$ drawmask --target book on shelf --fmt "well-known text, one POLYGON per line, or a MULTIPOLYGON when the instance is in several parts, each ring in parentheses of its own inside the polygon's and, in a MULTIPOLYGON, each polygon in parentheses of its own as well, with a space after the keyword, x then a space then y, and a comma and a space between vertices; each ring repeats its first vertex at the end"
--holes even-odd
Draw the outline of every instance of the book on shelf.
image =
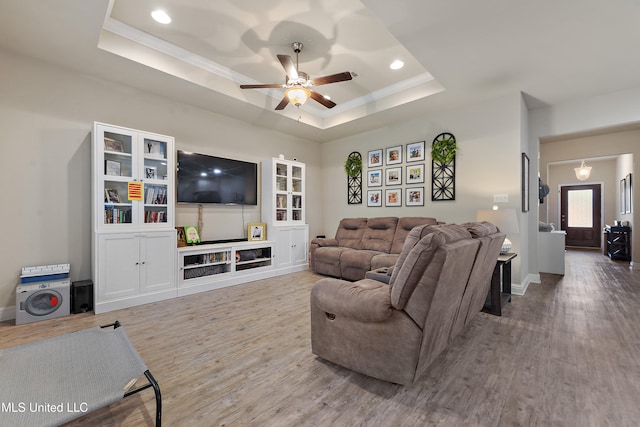
POLYGON ((145 204, 167 204, 167 188, 159 186, 145 186, 145 204))

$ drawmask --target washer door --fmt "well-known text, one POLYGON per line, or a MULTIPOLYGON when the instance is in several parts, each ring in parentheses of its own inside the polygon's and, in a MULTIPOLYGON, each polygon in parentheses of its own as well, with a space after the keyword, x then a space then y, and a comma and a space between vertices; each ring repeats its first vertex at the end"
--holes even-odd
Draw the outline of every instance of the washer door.
POLYGON ((58 291, 49 289, 39 290, 28 297, 24 304, 26 312, 34 316, 45 316, 54 312, 60 307, 63 301, 62 295, 58 291))

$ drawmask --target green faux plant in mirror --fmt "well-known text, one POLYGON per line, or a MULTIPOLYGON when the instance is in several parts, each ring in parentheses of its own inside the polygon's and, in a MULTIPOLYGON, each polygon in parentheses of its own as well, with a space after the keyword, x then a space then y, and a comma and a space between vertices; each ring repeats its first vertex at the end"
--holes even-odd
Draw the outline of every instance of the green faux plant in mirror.
POLYGON ((455 157, 457 151, 457 147, 455 137, 451 134, 445 133, 440 135, 435 139, 431 149, 431 156, 434 162, 442 164, 448 164, 452 162, 455 157))
POLYGON ((345 163, 344 166, 345 173, 350 177, 357 177, 361 173, 362 169, 362 160, 361 156, 355 153, 350 154, 345 163))

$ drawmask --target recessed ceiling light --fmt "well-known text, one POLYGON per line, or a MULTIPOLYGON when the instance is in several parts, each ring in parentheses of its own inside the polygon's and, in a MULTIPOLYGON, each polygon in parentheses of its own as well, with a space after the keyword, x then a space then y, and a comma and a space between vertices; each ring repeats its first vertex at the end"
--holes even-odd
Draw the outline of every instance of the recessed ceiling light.
POLYGON ((150 13, 153 19, 159 23, 163 24, 167 24, 171 23, 171 18, 165 11, 161 10, 156 10, 150 13))
POLYGON ((404 66, 404 62, 400 60, 395 60, 390 64, 390 68, 394 70, 398 70, 402 68, 404 66))

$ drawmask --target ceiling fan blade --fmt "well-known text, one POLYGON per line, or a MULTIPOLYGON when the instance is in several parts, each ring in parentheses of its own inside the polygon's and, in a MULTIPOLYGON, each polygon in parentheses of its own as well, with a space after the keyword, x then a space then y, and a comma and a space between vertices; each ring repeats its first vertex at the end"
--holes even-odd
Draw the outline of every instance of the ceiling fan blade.
POLYGON ((278 105, 276 106, 275 110, 282 110, 288 105, 289 101, 288 97, 285 95, 278 105))
POLYGON ((277 56, 286 73, 289 78, 294 80, 298 78, 298 73, 296 68, 292 59, 289 55, 282 55, 278 54, 277 56))
POLYGON ((241 90, 242 89, 249 89, 268 88, 281 88, 284 86, 281 84, 246 84, 244 85, 240 85, 241 90))
POLYGON ((317 78, 311 80, 315 86, 350 80, 353 78, 353 74, 349 71, 317 78))
POLYGON ((310 91, 310 97, 319 103, 323 105, 328 108, 332 108, 336 106, 337 104, 332 101, 328 99, 324 98, 324 96, 314 91, 310 91))

